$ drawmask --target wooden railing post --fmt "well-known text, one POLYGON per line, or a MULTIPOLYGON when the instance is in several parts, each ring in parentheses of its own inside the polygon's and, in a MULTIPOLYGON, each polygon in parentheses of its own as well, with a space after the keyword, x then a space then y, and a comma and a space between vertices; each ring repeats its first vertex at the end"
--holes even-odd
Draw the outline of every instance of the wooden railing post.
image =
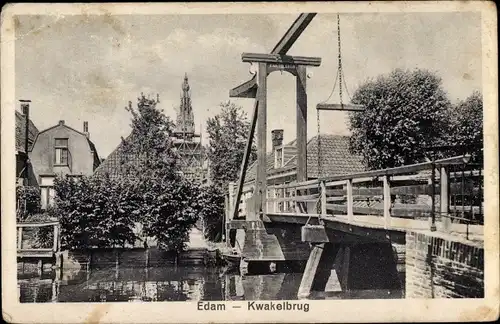
POLYGON ((441 216, 442 228, 444 232, 449 232, 451 228, 451 219, 448 217, 449 213, 449 175, 448 168, 444 166, 441 167, 440 182, 440 212, 441 216))
POLYGON ((383 178, 383 208, 384 224, 384 228, 386 229, 390 228, 391 224, 391 194, 389 180, 389 176, 385 175, 383 178))
POLYGON ((23 227, 19 226, 18 229, 18 236, 17 245, 17 249, 20 250, 22 249, 22 239, 23 231, 23 227))
POLYGON ((58 225, 54 225, 53 242, 53 251, 56 252, 58 251, 58 235, 59 237, 58 229, 58 225))
POLYGON ((353 206, 353 196, 352 179, 348 179, 346 183, 347 197, 347 213, 349 223, 354 221, 353 206))
POLYGON ((321 192, 320 194, 321 212, 321 216, 325 216, 327 213, 326 202, 327 204, 326 197, 326 191, 325 182, 321 180, 320 185, 321 192))
POLYGON ((278 198, 277 189, 273 187, 272 191, 273 193, 273 195, 272 195, 274 199, 273 204, 273 212, 276 213, 278 212, 278 207, 277 209, 278 203, 276 199, 278 198))
MULTIPOLYGON (((234 199, 234 191, 235 183, 233 182, 229 182, 228 186, 229 196, 229 210, 232 211, 234 207, 235 202, 234 199)), ((230 212, 229 214, 229 220, 232 219, 233 215, 232 216, 230 212)))

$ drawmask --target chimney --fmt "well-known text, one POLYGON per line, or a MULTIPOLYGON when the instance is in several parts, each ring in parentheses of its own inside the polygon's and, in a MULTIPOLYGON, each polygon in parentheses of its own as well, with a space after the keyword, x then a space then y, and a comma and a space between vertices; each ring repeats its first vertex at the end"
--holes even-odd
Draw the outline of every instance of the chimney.
POLYGON ((272 145, 273 151, 274 151, 276 147, 281 146, 283 142, 283 136, 284 130, 282 129, 274 129, 276 130, 272 130, 271 135, 272 133, 272 145))
POLYGON ((83 132, 88 139, 90 136, 90 134, 88 128, 88 121, 84 121, 83 124, 83 132))
POLYGON ((60 120, 59 123, 59 125, 64 125, 65 123, 65 121, 64 120, 60 120))
POLYGON ((21 104, 21 108, 22 112, 25 117, 25 144, 24 142, 25 154, 24 167, 23 176, 25 180, 25 185, 28 185, 29 173, 29 165, 28 167, 29 161, 28 155, 29 147, 29 112, 30 104, 31 100, 20 100, 21 104))

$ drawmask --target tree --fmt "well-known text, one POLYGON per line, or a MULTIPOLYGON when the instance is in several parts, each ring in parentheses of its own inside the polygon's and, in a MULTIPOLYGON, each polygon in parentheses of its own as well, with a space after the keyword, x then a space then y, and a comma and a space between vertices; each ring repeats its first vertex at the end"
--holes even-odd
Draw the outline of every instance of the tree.
POLYGON ((200 206, 200 212, 205 228, 205 237, 211 241, 222 241, 222 234, 224 225, 222 216, 225 212, 224 207, 224 193, 221 188, 212 184, 203 188, 200 192, 198 199, 200 206))
POLYGON ((119 175, 112 178, 105 174, 82 178, 78 181, 67 179, 56 180, 56 212, 61 220, 62 230, 62 242, 68 246, 78 248, 123 246, 127 244, 133 244, 138 237, 134 231, 135 222, 142 224, 143 234, 156 238, 160 247, 167 250, 179 251, 184 248, 191 228, 199 217, 200 207, 197 200, 200 190, 178 173, 177 160, 170 137, 174 125, 156 106, 157 102, 142 96, 138 100, 137 108, 133 109, 130 101, 127 110, 132 114, 131 135, 122 141, 119 163, 119 175))
MULTIPOLYGON (((208 155, 211 179, 212 182, 221 189, 225 191, 229 182, 234 181, 238 179, 246 145, 250 124, 246 114, 241 107, 230 102, 226 102, 221 104, 222 111, 214 117, 208 119, 207 124, 207 130, 209 137, 209 146, 208 155)), ((249 160, 249 164, 253 162, 256 158, 256 148, 253 144, 249 160)))
POLYGON ((171 135, 174 128, 174 123, 168 117, 164 115, 163 110, 156 109, 157 101, 147 98, 141 93, 141 97, 138 98, 137 109, 133 109, 131 101, 126 109, 132 115, 131 124, 131 133, 126 139, 122 139, 122 148, 121 161, 124 177, 136 180, 156 178, 175 181, 178 175, 177 158, 172 142, 171 135))
POLYGON ((450 131, 448 134, 448 144, 456 147, 452 153, 456 155, 466 152, 472 155, 472 161, 482 161, 483 135, 483 105, 482 94, 478 91, 474 91, 469 97, 453 106, 449 113, 451 124, 450 131))
POLYGON ((171 136, 174 126, 173 122, 160 110, 156 109, 157 101, 146 98, 142 95, 138 99, 137 110, 132 109, 130 102, 127 109, 132 115, 132 133, 123 143, 123 162, 126 172, 126 176, 123 180, 132 191, 136 193, 135 199, 137 207, 135 212, 139 215, 145 235, 155 237, 160 247, 165 249, 178 251, 183 249, 188 238, 190 230, 198 218, 196 199, 198 192, 196 187, 178 173, 177 158, 172 141, 171 136))
MULTIPOLYGON (((242 161, 244 156, 249 130, 251 126, 246 114, 241 107, 229 102, 221 103, 222 112, 207 120, 207 130, 209 138, 208 158, 212 185, 203 191, 200 200, 204 202, 205 206, 202 212, 203 220, 205 224, 206 234, 209 239, 217 241, 222 237, 222 230, 223 216, 225 211, 224 200, 224 195, 227 191, 229 182, 238 180, 242 161)), ((256 146, 252 143, 251 152, 249 159, 249 166, 256 158, 256 146)))
POLYGON ((124 182, 114 181, 107 176, 97 177, 88 177, 84 176, 78 179, 71 177, 57 177, 54 184, 56 208, 52 211, 61 223, 61 245, 66 248, 79 248, 108 247, 123 246, 134 243, 137 237, 133 231, 133 226, 138 216, 135 193, 128 188, 124 182))
POLYGON ((413 71, 396 69, 388 75, 380 76, 376 79, 367 81, 354 92, 352 103, 364 105, 366 109, 362 112, 350 113, 350 120, 349 127, 352 132, 350 146, 352 153, 362 154, 365 165, 370 169, 379 169, 415 163, 423 160, 430 146, 440 145, 444 143, 446 133, 449 129, 448 111, 450 103, 441 85, 441 79, 435 74, 425 70, 417 69, 413 71))

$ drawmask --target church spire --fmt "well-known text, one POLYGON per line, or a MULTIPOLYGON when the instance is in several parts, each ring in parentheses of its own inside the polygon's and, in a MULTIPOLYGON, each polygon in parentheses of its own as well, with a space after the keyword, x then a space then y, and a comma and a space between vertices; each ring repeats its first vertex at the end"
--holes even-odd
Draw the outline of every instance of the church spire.
POLYGON ((182 94, 180 100, 181 101, 179 111, 177 117, 177 132, 182 133, 188 135, 193 135, 195 131, 194 124, 194 118, 191 103, 191 96, 187 73, 185 73, 184 80, 182 84, 182 94))
POLYGON ((184 80, 182 87, 183 92, 188 92, 190 89, 188 81, 188 78, 187 73, 185 73, 184 80))

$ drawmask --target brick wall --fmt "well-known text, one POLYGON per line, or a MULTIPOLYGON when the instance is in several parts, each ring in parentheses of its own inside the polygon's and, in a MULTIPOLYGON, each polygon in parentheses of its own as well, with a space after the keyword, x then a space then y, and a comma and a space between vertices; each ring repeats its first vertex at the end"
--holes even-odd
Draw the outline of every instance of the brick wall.
POLYGON ((409 232, 406 235, 406 290, 405 294, 407 298, 484 298, 484 250, 480 245, 469 242, 459 242, 457 238, 436 233, 428 234, 409 232))

